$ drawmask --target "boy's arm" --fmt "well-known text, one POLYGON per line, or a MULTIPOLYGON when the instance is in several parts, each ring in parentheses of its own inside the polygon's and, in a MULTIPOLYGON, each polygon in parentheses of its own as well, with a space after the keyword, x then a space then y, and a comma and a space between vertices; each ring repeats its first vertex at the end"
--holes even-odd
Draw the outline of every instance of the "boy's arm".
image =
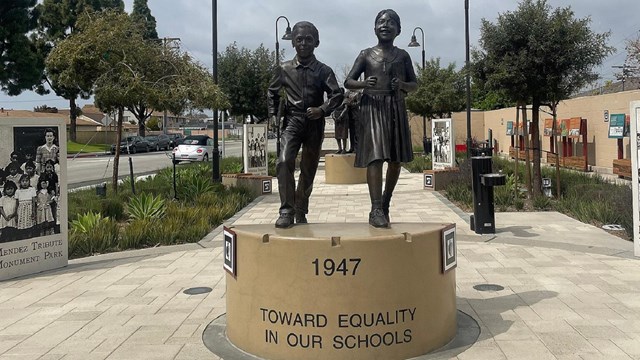
POLYGON ((334 73, 331 69, 327 67, 328 73, 324 81, 324 89, 327 94, 327 100, 319 107, 324 113, 325 117, 330 114, 338 107, 342 104, 344 97, 343 92, 338 83, 334 73))
POLYGON ((268 89, 267 94, 268 115, 271 117, 277 115, 280 97, 280 90, 282 86, 282 68, 278 66, 275 70, 268 89))

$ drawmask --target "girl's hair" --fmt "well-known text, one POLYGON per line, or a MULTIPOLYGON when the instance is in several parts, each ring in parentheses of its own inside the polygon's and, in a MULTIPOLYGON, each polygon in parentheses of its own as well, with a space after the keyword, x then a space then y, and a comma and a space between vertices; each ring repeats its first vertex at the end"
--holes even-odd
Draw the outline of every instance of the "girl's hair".
POLYGON ((55 167, 55 163, 54 160, 50 159, 48 159, 47 161, 46 159, 45 166, 48 164, 52 165, 52 167, 55 167))
POLYGON ((50 132, 51 133, 55 136, 56 135, 53 129, 51 128, 46 128, 44 132, 45 137, 46 135, 46 134, 50 132))
POLYGON ((398 27, 398 35, 400 34, 401 30, 401 24, 399 15, 393 10, 391 9, 385 9, 380 11, 377 15, 375 19, 375 24, 382 15, 386 14, 397 23, 398 27))
POLYGON ((31 161, 27 161, 24 166, 25 166, 25 170, 27 168, 31 168, 35 169, 36 167, 34 162, 30 160, 31 161))
POLYGON ((43 189, 41 185, 41 183, 46 181, 47 183, 47 187, 50 180, 49 181, 49 176, 41 176, 38 178, 37 185, 37 190, 41 190, 43 189))
POLYGON ((20 183, 26 180, 26 181, 30 183, 30 180, 29 175, 25 174, 22 174, 19 179, 19 181, 20 183))
POLYGON ((11 189, 11 187, 14 191, 17 190, 17 186, 13 181, 9 180, 5 182, 4 187, 4 192, 5 196, 6 194, 7 189, 11 189))

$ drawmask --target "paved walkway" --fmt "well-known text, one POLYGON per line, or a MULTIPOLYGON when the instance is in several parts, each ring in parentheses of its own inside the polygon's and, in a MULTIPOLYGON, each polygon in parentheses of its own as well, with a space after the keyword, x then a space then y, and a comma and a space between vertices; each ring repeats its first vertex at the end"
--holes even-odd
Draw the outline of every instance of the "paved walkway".
MULTIPOLYGON (((469 230, 468 217, 439 194, 422 190, 422 175, 403 173, 391 204, 391 222, 455 222, 457 226, 459 257, 456 271, 458 308, 473 317, 480 324, 481 334, 477 342, 453 359, 640 359, 640 260, 632 257, 632 244, 600 230, 555 212, 497 214, 497 234, 479 236, 469 230), (489 292, 476 291, 473 286, 487 283, 502 285, 505 290, 489 292)), ((222 266, 220 228, 199 243, 111 254, 75 260, 66 268, 8 281, 0 282, 0 359, 219 359, 203 346, 202 334, 206 326, 225 311, 225 284, 222 266), (212 287, 211 293, 187 296, 183 291, 194 287, 212 287)), ((366 185, 325 185, 324 172, 319 170, 308 216, 309 222, 367 222, 369 203, 366 185)), ((276 194, 259 198, 229 221, 236 224, 273 223, 277 216, 278 198, 276 194)))

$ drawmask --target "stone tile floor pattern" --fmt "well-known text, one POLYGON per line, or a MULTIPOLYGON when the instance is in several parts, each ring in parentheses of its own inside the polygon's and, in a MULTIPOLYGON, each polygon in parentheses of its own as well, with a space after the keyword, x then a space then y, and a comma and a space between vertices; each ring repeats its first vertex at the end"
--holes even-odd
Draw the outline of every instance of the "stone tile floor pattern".
MULTIPOLYGON (((615 240, 604 231, 569 219, 559 218, 557 213, 536 213, 524 238, 510 231, 498 232, 495 237, 473 235, 462 213, 440 197, 422 189, 422 176, 403 172, 391 206, 392 222, 456 222, 459 236, 457 278, 458 308, 473 317, 482 329, 478 342, 456 357, 460 359, 640 359, 640 260, 614 254, 630 250, 630 244, 615 240), (567 239, 572 242, 562 248, 517 242, 538 237, 542 245, 558 243, 557 234, 564 231, 574 233, 577 226, 585 229, 581 236, 567 239), (618 245, 613 255, 587 251, 578 242, 582 238, 618 245), (472 286, 484 283, 500 284, 506 289, 496 292, 479 292, 472 286)), ((0 359, 220 359, 204 347, 201 336, 206 326, 225 311, 225 285, 219 230, 199 245, 195 244, 106 255, 70 261, 69 267, 0 283, 0 359), (189 296, 183 293, 185 289, 200 286, 213 287, 210 293, 189 296)), ((366 222, 369 210, 366 185, 323 185, 324 173, 319 171, 308 217, 310 222, 366 222)), ((279 202, 277 194, 260 198, 231 221, 236 223, 275 222, 279 202)))

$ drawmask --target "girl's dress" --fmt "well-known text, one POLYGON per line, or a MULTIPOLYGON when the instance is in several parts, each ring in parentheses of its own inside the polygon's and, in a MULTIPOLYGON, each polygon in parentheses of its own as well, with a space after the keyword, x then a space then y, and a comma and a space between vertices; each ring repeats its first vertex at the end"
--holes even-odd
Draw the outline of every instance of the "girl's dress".
POLYGON ((51 196, 46 189, 43 189, 38 192, 36 200, 37 207, 36 214, 36 220, 37 224, 49 223, 54 221, 51 204, 50 205, 51 196))
POLYGON ((355 167, 367 167, 372 161, 381 160, 395 162, 410 162, 413 158, 413 153, 411 137, 405 100, 406 93, 402 91, 392 91, 391 86, 391 80, 395 77, 404 82, 415 82, 416 78, 410 57, 405 50, 394 47, 393 51, 385 58, 381 58, 372 47, 362 51, 357 58, 348 78, 357 79, 363 72, 365 77, 377 76, 377 87, 364 89, 360 104, 360 112, 358 134, 358 144, 355 163, 355 167))
MULTIPOLYGON (((0 206, 3 210, 6 215, 10 215, 15 213, 17 207, 16 202, 16 198, 13 196, 10 197, 6 196, 2 196, 0 199, 0 206)), ((0 229, 11 227, 16 228, 17 226, 17 222, 15 217, 7 221, 4 217, 0 215, 0 229)))
POLYGON ((27 229, 31 228, 35 225, 33 217, 33 199, 36 195, 36 188, 30 187, 26 189, 18 189, 16 192, 16 197, 18 200, 18 206, 17 210, 18 212, 17 227, 19 229, 27 229))

